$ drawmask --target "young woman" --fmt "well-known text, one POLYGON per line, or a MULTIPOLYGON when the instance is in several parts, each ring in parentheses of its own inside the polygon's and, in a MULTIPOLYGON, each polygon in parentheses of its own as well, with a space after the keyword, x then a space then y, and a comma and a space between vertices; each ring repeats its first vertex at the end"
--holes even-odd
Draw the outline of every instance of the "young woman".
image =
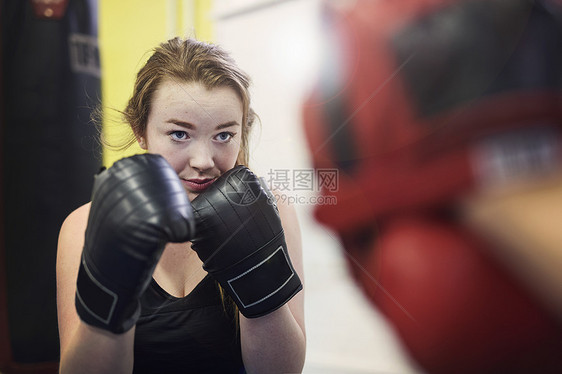
MULTIPOLYGON (((57 290, 61 354, 60 369, 62 373, 128 373, 132 372, 185 373, 217 372, 222 373, 293 373, 302 371, 305 353, 305 331, 302 286, 293 289, 287 299, 256 315, 249 314, 246 305, 223 289, 267 261, 256 262, 255 266, 219 285, 205 260, 202 248, 212 241, 213 231, 192 248, 192 236, 186 236, 189 240, 173 244, 170 239, 154 262, 154 272, 138 294, 140 302, 140 318, 130 313, 127 322, 116 329, 101 322, 104 318, 92 317, 97 304, 86 284, 99 284, 93 270, 106 267, 114 267, 113 274, 127 272, 127 266, 119 269, 118 261, 93 263, 98 256, 89 254, 108 249, 95 247, 93 230, 87 231, 98 216, 91 211, 96 203, 96 186, 94 186, 94 200, 70 214, 61 228, 57 261, 57 290)), ((233 167, 248 163, 248 135, 255 116, 250 106, 249 79, 220 47, 193 40, 175 38, 159 46, 138 74, 133 94, 123 114, 139 145, 149 153, 161 155, 177 176, 190 201, 204 201, 194 205, 196 218, 186 215, 201 231, 200 222, 219 218, 226 221, 239 214, 242 208, 235 204, 224 204, 212 215, 202 218, 206 214, 203 205, 211 204, 226 193, 211 195, 211 186, 215 191, 229 187, 224 178, 233 167)), ((259 212, 275 219, 277 210, 282 225, 281 240, 296 273, 292 280, 303 278, 300 232, 295 211, 288 205, 270 205, 259 212)), ((224 264, 223 268, 229 268, 227 256, 212 253, 224 264)), ((222 229, 225 243, 237 232, 222 229)), ((254 281, 245 292, 251 293, 263 286, 254 281)), ((272 250, 268 259, 281 252, 272 250)), ((259 223, 255 227, 247 226, 248 230, 258 230, 259 223)), ((108 178, 116 178, 117 172, 112 172, 108 178)), ((115 242, 119 235, 109 234, 115 242)), ((113 226, 123 226, 117 220, 113 226)), ((234 247, 234 252, 246 250, 234 247)))

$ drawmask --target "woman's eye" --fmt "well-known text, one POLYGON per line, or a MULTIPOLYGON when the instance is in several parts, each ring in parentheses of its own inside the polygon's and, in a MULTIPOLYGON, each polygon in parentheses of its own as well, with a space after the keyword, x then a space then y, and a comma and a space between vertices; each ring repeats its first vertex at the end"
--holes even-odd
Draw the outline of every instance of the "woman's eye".
POLYGON ((231 139, 235 134, 231 132, 222 132, 217 135, 216 134, 216 139, 221 142, 227 142, 231 140, 231 139))
POLYGON ((189 138, 188 134, 184 131, 171 131, 169 135, 171 136, 172 140, 178 141, 182 141, 185 140, 189 138))

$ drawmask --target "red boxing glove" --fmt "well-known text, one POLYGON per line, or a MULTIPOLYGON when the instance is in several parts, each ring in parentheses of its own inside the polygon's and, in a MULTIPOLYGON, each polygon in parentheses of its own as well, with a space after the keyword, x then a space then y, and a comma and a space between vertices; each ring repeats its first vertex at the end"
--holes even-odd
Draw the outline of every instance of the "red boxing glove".
POLYGON ((360 268, 352 263, 354 274, 372 302, 387 316, 411 354, 428 373, 562 373, 562 329, 558 321, 545 313, 531 297, 490 259, 483 255, 485 244, 476 237, 454 224, 426 219, 405 218, 395 220, 383 227, 375 247, 363 252, 360 268))

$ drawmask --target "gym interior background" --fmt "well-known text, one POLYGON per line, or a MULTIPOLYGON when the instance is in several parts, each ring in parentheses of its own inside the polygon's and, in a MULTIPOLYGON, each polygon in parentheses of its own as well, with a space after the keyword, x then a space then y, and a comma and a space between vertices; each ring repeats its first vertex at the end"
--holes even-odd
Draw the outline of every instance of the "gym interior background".
MULTIPOLYGON (((407 374, 420 372, 408 358, 385 320, 371 308, 350 278, 336 237, 313 221, 312 211, 317 185, 296 184, 297 173, 313 173, 306 148, 301 121, 302 102, 311 83, 322 52, 320 29, 321 6, 319 0, 119 0, 69 0, 67 9, 75 14, 65 27, 54 27, 55 19, 33 19, 31 0, 4 1, 0 2, 2 21, 2 120, 0 129, 2 180, 0 207, 3 212, 0 230, 0 337, 0 372, 5 373, 55 373, 58 354, 56 326, 54 264, 58 228, 69 211, 87 201, 93 174, 101 164, 109 166, 119 158, 141 151, 135 145, 125 153, 104 149, 101 158, 94 142, 95 132, 85 111, 96 98, 102 98, 104 108, 122 109, 131 92, 135 75, 152 47, 173 36, 189 36, 218 43, 231 52, 238 63, 253 79, 253 106, 262 121, 253 132, 250 167, 273 185, 283 183, 286 193, 283 197, 294 203, 301 221, 305 267, 307 354, 304 373, 393 373, 407 374), (89 77, 77 79, 74 89, 85 97, 85 102, 76 102, 69 97, 60 99, 65 106, 76 105, 81 108, 65 117, 80 118, 82 129, 76 142, 81 155, 70 149, 61 154, 57 141, 71 135, 52 133, 60 130, 61 121, 48 105, 48 98, 39 97, 45 116, 52 122, 29 118, 29 92, 20 95, 19 112, 13 114, 13 87, 19 85, 8 68, 14 66, 15 57, 6 64, 7 48, 15 47, 14 34, 20 42, 31 40, 43 51, 59 47, 58 42, 68 43, 68 32, 90 35, 77 41, 87 52, 99 57, 99 64, 85 63, 80 73, 89 77), (40 200, 52 189, 56 208, 40 200), (76 196, 70 196, 66 191, 77 183, 84 186, 76 196), (74 24, 81 13, 88 28, 81 30, 74 24), (14 26, 16 16, 27 21, 14 26), (79 167, 77 163, 86 157, 86 167, 79 167), (25 182, 35 191, 30 192, 23 188, 25 182), (56 32, 40 37, 33 33, 56 32), (52 178, 53 186, 45 185, 52 178), (41 225, 41 230, 29 229, 41 225)), ((31 92, 46 92, 35 87, 44 69, 35 55, 22 53, 27 49, 19 46, 19 69, 26 67, 34 71, 19 71, 31 92)), ((115 116, 109 114, 103 130, 111 140, 121 137, 115 116)), ((68 65, 67 56, 59 56, 60 63, 68 65)))

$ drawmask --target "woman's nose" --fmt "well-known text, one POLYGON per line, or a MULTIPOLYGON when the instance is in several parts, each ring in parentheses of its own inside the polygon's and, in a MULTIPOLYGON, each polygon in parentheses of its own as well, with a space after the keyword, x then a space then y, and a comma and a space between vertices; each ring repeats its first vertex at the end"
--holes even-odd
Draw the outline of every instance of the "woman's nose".
POLYGON ((193 153, 191 155, 189 163, 191 167, 200 171, 204 171, 212 168, 215 166, 214 161, 214 155, 212 150, 210 146, 203 143, 199 143, 194 145, 192 149, 193 153))

